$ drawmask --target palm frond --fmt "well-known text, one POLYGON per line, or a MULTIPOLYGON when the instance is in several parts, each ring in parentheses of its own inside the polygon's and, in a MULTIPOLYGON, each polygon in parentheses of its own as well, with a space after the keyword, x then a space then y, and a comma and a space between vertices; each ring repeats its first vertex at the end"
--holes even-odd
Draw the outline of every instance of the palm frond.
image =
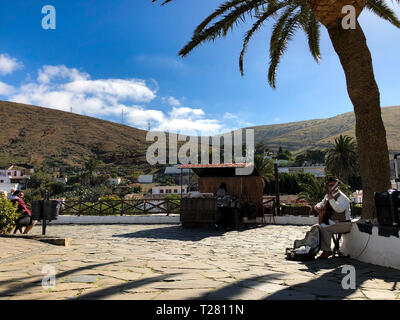
POLYGON ((239 59, 239 66, 242 77, 244 74, 243 62, 245 53, 246 53, 248 44, 254 33, 258 31, 265 21, 272 16, 278 11, 288 5, 287 4, 286 2, 279 2, 273 1, 275 2, 271 2, 266 11, 259 16, 258 20, 254 23, 252 28, 247 32, 245 37, 244 39, 242 51, 241 51, 239 59))
POLYGON ((320 62, 321 58, 320 47, 320 24, 317 20, 312 12, 310 10, 308 17, 308 21, 306 29, 304 31, 306 32, 308 40, 309 49, 314 59, 318 62, 320 62))
MULTIPOLYGON (((175 1, 173 0, 164 0, 161 5, 164 5, 172 1, 175 1)), ((158 0, 152 0, 153 3, 157 1, 158 0)))
POLYGON ((207 41, 213 41, 219 37, 224 37, 227 35, 228 31, 233 29, 233 26, 239 23, 239 20, 244 22, 246 15, 251 16, 253 11, 259 6, 264 5, 266 0, 248 0, 241 5, 237 6, 231 11, 225 15, 222 19, 216 22, 216 23, 200 32, 195 32, 191 40, 179 53, 183 58, 188 54, 196 47, 201 43, 207 41))
POLYGON ((202 32, 207 25, 213 20, 219 16, 225 13, 229 10, 238 5, 244 2, 247 2, 247 0, 232 0, 224 3, 219 6, 219 8, 206 18, 201 24, 197 26, 194 32, 194 34, 196 34, 202 32))
POLYGON ((276 87, 276 70, 281 58, 286 51, 288 43, 291 39, 293 37, 294 33, 299 26, 300 13, 298 13, 293 16, 291 16, 297 7, 298 6, 290 6, 274 26, 273 31, 271 38, 270 51, 270 64, 268 72, 268 81, 271 87, 274 88, 276 87))
POLYGON ((366 7, 371 11, 383 19, 387 20, 388 21, 395 26, 399 28, 400 28, 400 22, 395 13, 384 1, 380 0, 367 0, 366 3, 366 7))

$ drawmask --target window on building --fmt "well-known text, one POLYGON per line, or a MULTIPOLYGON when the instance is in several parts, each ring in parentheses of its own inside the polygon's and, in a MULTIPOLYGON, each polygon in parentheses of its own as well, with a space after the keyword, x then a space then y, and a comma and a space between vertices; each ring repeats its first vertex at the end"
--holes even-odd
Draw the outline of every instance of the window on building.
POLYGON ((164 192, 164 190, 160 190, 160 194, 163 194, 164 192))
POLYGON ((174 193, 178 193, 178 189, 174 189, 174 193))

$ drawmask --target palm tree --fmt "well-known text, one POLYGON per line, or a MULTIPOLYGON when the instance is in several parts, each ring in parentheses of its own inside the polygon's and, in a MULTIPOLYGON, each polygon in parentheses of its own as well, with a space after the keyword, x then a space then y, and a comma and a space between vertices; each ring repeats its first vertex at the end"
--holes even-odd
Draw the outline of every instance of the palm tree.
MULTIPOLYGON (((309 50, 318 63, 321 58, 319 42, 321 24, 327 29, 330 39, 339 58, 346 77, 348 93, 353 104, 356 118, 356 133, 360 166, 360 171, 363 182, 364 201, 363 206, 363 218, 370 218, 376 215, 374 203, 373 192, 387 190, 390 186, 390 177, 389 156, 385 130, 381 116, 380 95, 373 71, 371 54, 367 45, 365 36, 357 18, 365 8, 400 28, 400 22, 393 11, 387 4, 385 0, 226 0, 195 29, 192 39, 179 53, 182 57, 187 56, 191 51, 202 43, 226 36, 228 32, 247 18, 255 19, 254 23, 245 35, 242 49, 239 60, 239 67, 243 76, 243 60, 249 41, 268 19, 275 18, 270 43, 270 62, 268 74, 268 82, 274 89, 276 84, 276 70, 282 56, 285 52, 290 41, 298 29, 304 30, 308 39, 309 50), (355 28, 344 28, 342 23, 347 14, 342 12, 348 4, 354 8, 355 28)), ((174 0, 162 0, 163 5, 174 0)))
POLYGON ((86 184, 91 184, 93 179, 93 174, 99 167, 101 162, 97 159, 89 159, 85 164, 85 170, 82 176, 85 185, 86 184))
POLYGON ((325 180, 320 178, 316 178, 314 175, 307 183, 299 183, 299 187, 300 187, 302 191, 298 194, 298 200, 305 200, 310 204, 316 204, 320 202, 325 196, 327 191, 326 188, 325 184, 325 180))
POLYGON ((338 177, 346 183, 349 183, 349 179, 352 175, 356 175, 358 171, 358 166, 357 147, 356 143, 352 137, 340 135, 339 137, 335 138, 334 147, 327 152, 325 161, 326 165, 326 169, 334 175, 338 177))
POLYGON ((265 159, 263 155, 255 155, 254 158, 254 164, 257 170, 262 178, 263 186, 263 190, 265 186, 265 182, 270 182, 274 177, 274 164, 272 160, 270 159, 265 159))

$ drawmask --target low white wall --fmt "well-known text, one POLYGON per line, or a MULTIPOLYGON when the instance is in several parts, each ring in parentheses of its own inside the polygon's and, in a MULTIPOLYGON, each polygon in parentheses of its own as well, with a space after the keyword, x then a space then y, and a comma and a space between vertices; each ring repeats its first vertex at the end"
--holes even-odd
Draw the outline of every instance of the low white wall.
POLYGON ((351 255, 349 257, 357 260, 382 266, 400 269, 400 238, 392 236, 386 237, 378 235, 378 226, 373 226, 371 235, 364 232, 360 232, 358 227, 354 222, 350 233, 343 235, 343 241, 341 247, 341 251, 346 255, 351 255))
MULTIPOLYGON (((312 216, 297 216, 286 215, 282 216, 275 216, 275 222, 276 224, 287 225, 309 225, 311 226, 315 224, 318 224, 318 217, 312 216)), ((269 223, 270 220, 267 216, 265 220, 269 223)))
POLYGON ((114 224, 180 224, 180 215, 168 215, 170 216, 162 215, 149 215, 127 216, 82 216, 60 215, 57 220, 49 222, 49 224, 114 224))

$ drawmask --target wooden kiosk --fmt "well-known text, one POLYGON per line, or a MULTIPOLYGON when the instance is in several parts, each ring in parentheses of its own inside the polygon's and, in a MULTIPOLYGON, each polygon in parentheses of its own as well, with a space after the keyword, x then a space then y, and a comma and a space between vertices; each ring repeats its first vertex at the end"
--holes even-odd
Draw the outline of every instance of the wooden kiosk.
MULTIPOLYGON (((225 163, 221 164, 191 164, 178 166, 179 169, 191 169, 198 177, 198 182, 200 197, 190 197, 190 195, 181 198, 181 211, 180 220, 184 227, 214 227, 216 220, 219 215, 219 211, 217 205, 216 193, 222 182, 226 183, 228 194, 241 200, 242 203, 255 205, 257 217, 263 217, 263 197, 262 199, 263 189, 262 178, 252 164, 240 163, 225 163), (252 165, 253 169, 252 174, 246 175, 236 175, 236 168, 244 168, 252 165)), ((235 229, 242 221, 238 221, 240 214, 239 210, 232 210, 232 219, 231 224, 235 229)))

